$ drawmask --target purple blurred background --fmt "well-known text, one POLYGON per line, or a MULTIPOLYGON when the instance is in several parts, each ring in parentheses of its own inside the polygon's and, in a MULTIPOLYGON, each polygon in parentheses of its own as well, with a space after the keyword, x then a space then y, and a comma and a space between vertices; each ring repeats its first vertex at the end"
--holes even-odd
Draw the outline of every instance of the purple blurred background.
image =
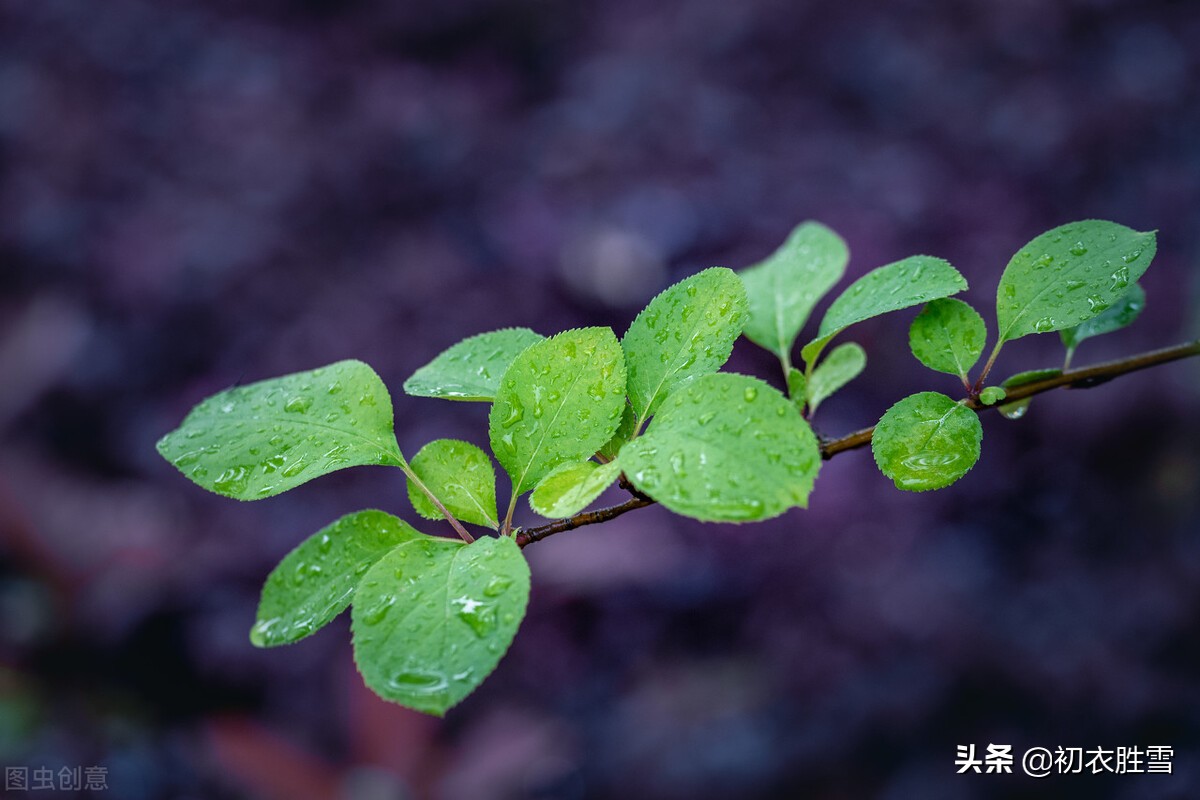
MULTIPOLYGON (((1196 336, 1200 254, 1200 3, 1104 0, 967 2, 552 2, 329 0, 255 2, 44 1, 0 4, 0 764, 38 766, 106 765, 111 798, 903 798, 1046 797, 1182 798, 1200 796, 1200 366, 1181 362, 1095 389, 1042 397, 1019 423, 988 414, 982 463, 960 483, 939 494, 900 494, 860 451, 827 464, 809 510, 755 526, 701 525, 652 508, 529 547, 535 586, 529 616, 498 672, 442 722, 376 700, 353 670, 346 619, 286 650, 258 651, 247 642, 262 579, 291 546, 341 514, 369 506, 412 517, 398 472, 372 468, 344 471, 273 499, 246 505, 203 493, 156 456, 153 443, 204 396, 226 387, 355 356, 371 363, 395 391, 398 439, 407 454, 438 436, 486 443, 486 408, 401 396, 403 378, 460 337, 506 325, 624 327, 668 283, 710 265, 745 266, 768 254, 801 219, 821 219, 851 244, 850 277, 917 251, 949 258, 973 284, 967 297, 990 317, 996 282, 1011 252, 1037 233, 1072 219, 1101 217, 1160 232, 1146 315, 1129 331, 1082 345, 1080 365, 1196 336), (1174 774, 1052 778, 953 774, 956 744, 1058 747, 1174 746, 1174 774)), ((832 436, 869 424, 905 392, 956 389, 952 378, 923 371, 907 350, 905 312, 854 329, 870 356, 866 376, 821 408, 816 427, 832 436)), ((1062 352, 1052 335, 1009 345, 998 372, 1057 365, 1062 352)), ((777 379, 771 356, 741 341, 729 368, 777 379)))

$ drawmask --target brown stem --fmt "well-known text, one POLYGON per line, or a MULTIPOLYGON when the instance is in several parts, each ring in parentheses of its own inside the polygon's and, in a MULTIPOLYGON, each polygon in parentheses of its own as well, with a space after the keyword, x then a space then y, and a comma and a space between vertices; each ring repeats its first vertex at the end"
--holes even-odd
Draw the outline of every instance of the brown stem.
MULTIPOLYGON (((1018 386, 1008 391, 1003 403, 1007 404, 1060 388, 1076 389, 1093 387, 1119 376, 1166 363, 1200 355, 1200 341, 1182 344, 1074 370, 1066 371, 1056 376, 1018 386)), ((516 536, 516 543, 522 547, 557 533, 610 520, 632 510, 654 504, 654 499, 638 494, 621 504, 592 511, 582 512, 571 517, 521 531, 516 536)), ((821 444, 821 456, 827 460, 840 453, 870 445, 874 428, 869 427, 821 444)), ((966 401, 966 407, 981 412, 997 406, 983 406, 975 397, 966 401)))
POLYGON ((517 532, 515 539, 517 544, 522 547, 545 538, 556 533, 572 530, 581 526, 605 522, 632 510, 653 504, 655 501, 649 498, 635 496, 618 505, 591 511, 581 512, 571 517, 517 532))

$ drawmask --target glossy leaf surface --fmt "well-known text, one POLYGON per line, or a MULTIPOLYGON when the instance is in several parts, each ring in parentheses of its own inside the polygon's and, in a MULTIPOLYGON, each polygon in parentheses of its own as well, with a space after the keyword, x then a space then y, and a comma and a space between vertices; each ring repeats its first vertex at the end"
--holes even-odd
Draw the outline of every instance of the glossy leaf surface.
POLYGON ((749 303, 749 316, 744 333, 747 338, 774 353, 783 361, 790 362, 790 354, 796 339, 816 304, 843 276, 849 257, 849 251, 843 239, 826 226, 811 221, 803 223, 794 230, 783 245, 764 261, 741 272, 749 303))
POLYGON ((741 280, 731 270, 711 267, 668 288, 654 298, 635 319, 622 340, 628 371, 628 391, 630 403, 639 420, 644 421, 679 384, 691 378, 717 371, 727 360, 748 316, 746 293, 741 280))
POLYGON ((526 610, 530 584, 529 567, 513 539, 483 537, 472 544, 422 535, 391 550, 364 575, 353 599, 352 626, 355 661, 367 685, 382 697, 412 709, 440 716, 469 694, 492 672, 508 648, 526 610))
POLYGON ((965 380, 983 352, 986 342, 986 326, 982 317, 968 303, 952 298, 945 298, 931 301, 914 320, 910 328, 910 349, 917 359, 932 370, 960 376, 965 380))
POLYGON ((872 440, 872 448, 878 468, 901 489, 907 491, 925 491, 942 488, 955 482, 973 467, 980 455, 982 428, 977 414, 945 395, 933 392, 924 392, 904 398, 887 411, 876 426, 872 440))
MULTIPOLYGON (((429 443, 411 459, 410 468, 455 518, 460 520, 493 528, 498 528, 495 492, 495 473, 490 459, 486 453, 474 445, 456 440, 440 439, 429 443)), ((408 494, 415 510, 425 519, 440 520, 444 517, 422 490, 410 480, 408 484, 408 494)))
POLYGON ((1075 327, 1062 330, 1060 334, 1064 345, 1070 350, 1077 348, 1080 343, 1086 339, 1120 330, 1132 324, 1141 314, 1145 307, 1146 297, 1140 285, 1134 284, 1129 291, 1107 310, 1075 327))
POLYGON ((818 337, 803 348, 802 357, 811 367, 830 340, 847 327, 883 314, 921 304, 957 293, 967 288, 967 282, 958 271, 945 260, 928 256, 914 256, 877 268, 853 283, 835 300, 826 313, 819 328, 818 337))
POLYGON ((1146 271, 1157 250, 1155 232, 1139 232, 1116 223, 1098 220, 1086 220, 1061 226, 1036 237, 1013 256, 1002 275, 997 292, 997 314, 1000 342, 1008 341, 1033 333, 1046 333, 1076 326, 1100 314, 1116 303, 1146 271))
POLYGON ((807 382, 806 389, 810 414, 815 413, 820 404, 859 375, 866 366, 866 354, 861 346, 855 343, 846 343, 834 348, 816 367, 807 382))
POLYGON ((317 369, 224 390, 198 404, 178 428, 158 441, 158 451, 187 477, 207 490, 241 500, 254 500, 279 494, 329 472, 356 465, 381 464, 401 466, 404 462, 394 435, 391 399, 379 376, 363 362, 348 360, 317 369))
POLYGON ((625 362, 621 347, 610 328, 586 328, 567 331, 531 346, 518 356, 505 374, 489 417, 489 433, 494 454, 512 478, 515 495, 529 491, 558 465, 586 459, 611 439, 618 427, 625 404, 625 362))
POLYGON ((535 512, 545 517, 556 518, 568 517, 586 508, 617 479, 621 471, 621 462, 617 460, 602 465, 592 461, 586 461, 562 465, 544 478, 534 489, 530 497, 530 505, 535 512))
POLYGON ((258 647, 271 647, 295 642, 318 630, 347 608, 363 574, 392 549, 421 535, 405 522, 381 511, 363 510, 343 517, 309 537, 286 556, 267 578, 262 593, 255 624, 250 633, 251 642, 258 647))
POLYGON ((777 516, 793 506, 805 506, 821 463, 817 440, 793 403, 772 387, 755 378, 726 372, 694 379, 665 400, 645 434, 623 447, 620 458, 626 475, 637 488, 678 514, 709 521, 749 521, 777 516))
POLYGON ((510 328, 484 333, 470 337, 452 346, 413 374, 404 384, 404 391, 410 395, 454 400, 487 402, 494 399, 501 377, 511 363, 524 349, 544 339, 544 337, 526 328, 510 328))

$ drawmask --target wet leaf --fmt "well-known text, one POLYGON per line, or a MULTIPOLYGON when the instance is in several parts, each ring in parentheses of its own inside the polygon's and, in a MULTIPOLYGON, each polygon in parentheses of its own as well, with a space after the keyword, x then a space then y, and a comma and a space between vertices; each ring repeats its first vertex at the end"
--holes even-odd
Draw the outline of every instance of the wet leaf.
POLYGON ((1076 326, 1100 314, 1116 303, 1146 271, 1156 251, 1155 232, 1138 232, 1113 222, 1088 220, 1060 226, 1035 238, 1012 257, 1000 280, 997 295, 997 313, 1000 343, 1034 333, 1046 333, 1076 326))
POLYGON ((957 293, 967 288, 967 282, 959 272, 945 260, 928 256, 914 256, 877 268, 853 283, 835 300, 826 313, 819 328, 818 337, 803 348, 802 356, 809 367, 813 366, 830 340, 849 326, 883 314, 921 304, 957 293))
POLYGON ((741 280, 731 270, 711 267, 664 290, 637 316, 622 340, 628 371, 628 391, 630 402, 639 422, 644 422, 663 399, 685 380, 717 371, 727 360, 748 316, 746 294, 741 280))
POLYGON ((391 550, 364 575, 353 598, 352 625, 355 661, 366 685, 383 698, 415 710, 439 716, 474 690, 494 669, 507 650, 526 611, 530 585, 529 569, 516 543, 510 537, 484 537, 467 546, 460 541, 422 535, 391 550))
POLYGON ((820 404, 850 382, 862 372, 866 364, 866 353, 860 345, 853 343, 847 343, 834 348, 824 360, 813 370, 806 387, 810 415, 815 413, 820 404))
POLYGON ((796 339, 816 304, 843 276, 849 257, 849 251, 843 239, 823 224, 808 221, 795 228, 783 245, 764 261, 739 273, 746 289, 750 315, 744 331, 745 336, 755 343, 773 352, 785 363, 790 363, 790 354, 796 339))
POLYGON ((512 478, 514 496, 528 491, 558 465, 589 458, 612 437, 618 428, 625 403, 625 362, 621 347, 610 328, 586 328, 567 331, 531 346, 517 357, 504 375, 488 420, 492 451, 512 478))
POLYGON ((620 461, 612 461, 602 465, 592 461, 585 461, 561 465, 543 479, 534 489, 530 497, 531 508, 540 515, 551 518, 565 518, 581 511, 593 502, 617 479, 621 471, 620 461))
POLYGON ((453 400, 489 402, 494 399, 502 375, 517 355, 531 345, 541 341, 544 337, 526 328, 508 328, 472 336, 452 346, 413 374, 404 384, 403 388, 409 395, 453 400))
POLYGON ((932 370, 960 376, 964 381, 981 355, 986 343, 986 326, 983 319, 969 304, 957 299, 943 298, 928 303, 911 325, 909 338, 911 351, 919 361, 932 370))
POLYGON ((1144 291, 1138 284, 1134 284, 1116 303, 1100 314, 1075 327, 1062 330, 1060 334, 1064 347, 1073 352, 1083 340, 1097 336, 1120 330, 1132 324, 1144 310, 1146 299, 1144 291))
POLYGON ((393 432, 392 403, 386 388, 373 370, 362 362, 349 360, 308 371, 225 390, 203 401, 187 416, 179 428, 163 437, 157 444, 158 452, 196 484, 219 494, 241 500, 251 500, 274 496, 322 475, 350 466, 376 464, 399 466, 405 464, 393 432))
POLYGON ((982 427, 976 413, 943 394, 932 392, 910 395, 898 402, 885 413, 874 430, 872 448, 878 467, 899 489, 918 492, 943 488, 957 481, 971 469, 979 458, 982 435, 982 427))
MULTIPOLYGON (((411 459, 410 468, 456 519, 498 529, 495 492, 495 473, 490 459, 484 451, 474 445, 457 440, 441 439, 429 443, 411 459)), ((442 514, 419 487, 410 480, 408 484, 408 494, 415 510, 425 519, 442 520, 442 514)))
POLYGON ((251 642, 257 647, 270 647, 292 643, 308 636, 324 626, 347 608, 362 575, 382 557, 396 547, 421 535, 405 522, 381 511, 365 510, 344 516, 311 536, 289 553, 269 575, 263 588, 256 621, 250 633, 251 642))
POLYGON ((624 446, 620 458, 625 474, 637 488, 676 513, 702 520, 738 522, 771 518, 794 506, 805 506, 822 460, 815 436, 793 403, 775 389, 755 378, 723 372, 698 378, 681 387, 664 401, 644 435, 624 446))

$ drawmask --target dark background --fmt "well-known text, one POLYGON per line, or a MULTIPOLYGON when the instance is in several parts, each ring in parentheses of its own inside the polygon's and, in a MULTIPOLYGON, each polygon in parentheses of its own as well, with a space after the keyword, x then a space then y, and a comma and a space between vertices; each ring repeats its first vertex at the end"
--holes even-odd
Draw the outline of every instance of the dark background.
MULTIPOLYGON (((229 386, 356 356, 371 363, 395 392, 398 438, 408 454, 438 436, 485 442, 485 407, 403 397, 398 387, 412 371, 462 336, 507 325, 625 327, 645 302, 666 284, 710 265, 744 266, 766 255, 803 218, 825 221, 851 244, 850 277, 917 251, 949 258, 973 284, 966 296, 990 317, 996 282, 1011 252, 1047 227, 1094 216, 1161 233, 1145 317, 1126 333, 1082 345, 1079 364, 1195 337, 1200 255, 1200 3, 1133 0, 897 2, 521 2, 41 0, 0 4, 0 759, 5 766, 107 765, 110 798, 751 798, 1196 797, 1200 790, 1200 441, 1196 362, 1175 364, 1091 390, 1040 397, 1022 422, 986 414, 984 458, 962 482, 936 495, 897 493, 862 451, 836 459, 821 473, 811 510, 753 526, 700 525, 653 508, 528 548, 535 585, 529 616, 498 672, 442 722, 375 700, 354 672, 345 618, 298 646, 261 652, 247 642, 262 578, 293 545, 340 514, 369 505, 412 517, 397 471, 347 470, 277 498, 246 505, 204 493, 159 459, 152 445, 204 396, 229 386), (1174 774, 1054 778, 953 774, 956 744, 1044 746, 1174 746, 1174 774)), ((821 409, 816 426, 832 436, 869 424, 907 391, 956 389, 954 379, 922 370, 906 349, 907 311, 854 329, 870 355, 867 375, 821 409)), ((998 373, 1059 363, 1056 336, 1026 338, 1006 348, 998 373)), ((729 368, 777 379, 771 356, 742 341, 729 368)))

